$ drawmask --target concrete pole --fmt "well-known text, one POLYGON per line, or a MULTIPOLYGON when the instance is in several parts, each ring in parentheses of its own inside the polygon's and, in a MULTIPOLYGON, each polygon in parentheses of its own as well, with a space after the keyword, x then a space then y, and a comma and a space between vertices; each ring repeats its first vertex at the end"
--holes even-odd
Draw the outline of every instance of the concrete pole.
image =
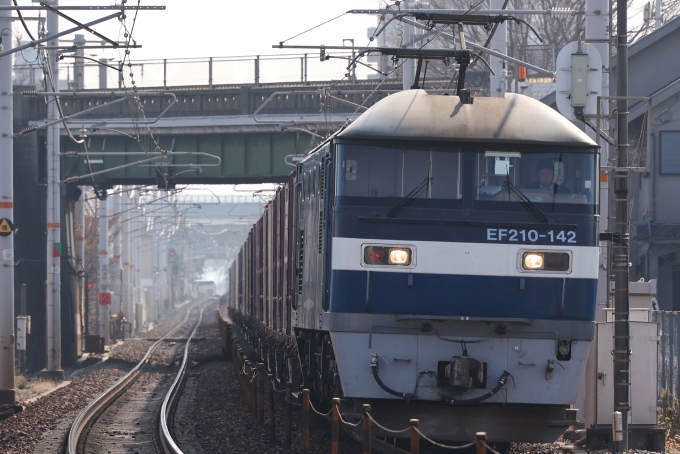
MULTIPOLYGON (((129 262, 128 267, 128 294, 130 310, 131 315, 134 319, 133 323, 136 328, 135 332, 139 332, 139 328, 137 324, 136 312, 137 310, 135 298, 134 275, 134 238, 135 222, 133 218, 140 214, 134 209, 130 214, 129 229, 131 233, 128 241, 130 246, 129 262)), ((131 207, 136 205, 139 199, 136 196, 131 199, 131 207)))
POLYGON ((122 245, 121 258, 122 262, 121 267, 121 290, 122 308, 121 308, 129 322, 132 322, 130 305, 130 301, 128 297, 129 287, 129 263, 131 248, 129 243, 130 231, 130 225, 131 213, 127 210, 130 208, 129 195, 125 193, 121 195, 122 201, 121 205, 122 210, 121 231, 121 239, 122 245))
MULTIPOLYGON (((416 60, 412 59, 407 59, 402 66, 402 90, 410 90, 413 84, 415 76, 416 60)), ((412 44, 415 34, 415 28, 411 25, 403 22, 403 47, 413 47, 412 44)), ((405 9, 412 9, 416 3, 410 0, 406 5, 405 9)))
MULTIPOLYGON (((106 198, 99 201, 100 206, 99 215, 99 291, 104 292, 108 291, 110 286, 109 265, 109 245, 108 214, 108 202, 106 198)), ((98 304, 99 334, 103 338, 106 345, 110 344, 109 321, 109 307, 104 305, 98 304)))
MULTIPOLYGON (((602 96, 609 96, 610 88, 609 68, 610 64, 610 50, 608 30, 609 26, 609 0, 586 0, 585 17, 585 41, 597 49, 602 59, 602 96)), ((596 395, 598 382, 597 375, 596 347, 592 346, 586 365, 584 387, 579 396, 577 406, 583 413, 578 416, 580 422, 584 418, 586 428, 596 423, 596 395)), ((597 300, 596 322, 604 322, 604 313, 603 308, 608 307, 609 296, 608 243, 602 242, 600 249, 597 300)), ((600 216, 599 229, 600 233, 609 231, 609 182, 600 182, 600 216)), ((609 165, 609 146, 606 141, 600 140, 601 147, 600 154, 600 164, 603 168, 609 165)), ((609 102, 603 102, 604 114, 608 114, 609 102)), ((595 140, 595 133, 587 129, 588 134, 595 140)), ((605 121, 600 123, 604 127, 610 123, 605 121)))
POLYGON ((115 216, 113 221, 110 226, 110 235, 113 245, 113 254, 110 273, 111 277, 111 288, 113 292, 112 305, 110 309, 111 314, 118 314, 122 309, 122 301, 121 297, 122 293, 121 270, 121 218, 121 193, 112 194, 111 200, 112 204, 112 212, 115 216))
MULTIPOLYGON (((503 98, 507 89, 506 82, 506 63, 502 60, 493 56, 489 56, 490 64, 495 74, 490 73, 490 96, 503 98)), ((503 54, 507 54, 507 22, 501 24, 497 24, 497 28, 490 42, 490 48, 503 54)), ((490 0, 490 9, 502 9, 504 0, 490 0)))
MULTIPOLYGON (((61 259, 59 251, 61 247, 61 230, 60 226, 61 200, 60 167, 60 124, 56 124, 47 128, 47 161, 48 165, 47 174, 47 246, 46 250, 47 276, 46 298, 47 312, 47 369, 44 374, 56 379, 63 379, 63 371, 61 365, 61 259)), ((59 70, 56 49, 48 51, 49 61, 55 92, 59 91, 59 70)), ((55 13, 47 11, 47 28, 50 35, 58 32, 58 17, 55 13)), ((48 121, 60 118, 54 96, 48 106, 48 121)), ((58 38, 48 41, 49 46, 58 46, 58 38)), ((53 0, 52 5, 57 7, 58 1, 53 0)))
MULTIPOLYGON (((6 236, 0 236, 0 299, 0 366, 0 405, 15 405, 14 374, 15 361, 14 354, 15 343, 14 322, 14 260, 13 256, 14 248, 13 233, 6 236)), ((13 221, 13 103, 12 70, 12 55, 0 58, 0 160, 3 164, 0 170, 0 218, 13 221)), ((0 11, 0 35, 2 39, 1 48, 6 49, 12 48, 12 11, 0 11)), ((0 0, 0 6, 11 6, 11 0, 0 0)))
POLYGON ((142 305, 142 290, 141 279, 142 257, 140 249, 141 249, 142 220, 141 213, 135 215, 134 226, 135 232, 133 238, 133 245, 132 250, 134 267, 132 279, 134 283, 134 295, 133 299, 135 303, 135 319, 138 324, 143 324, 144 308, 142 305))
POLYGON ((75 54, 76 58, 74 60, 74 89, 78 91, 84 90, 84 74, 85 60, 81 57, 84 57, 84 47, 87 43, 83 34, 76 34, 74 40, 74 44, 77 48, 75 54))
POLYGON ((107 87, 107 67, 104 65, 107 63, 107 59, 103 58, 100 58, 99 61, 100 62, 99 69, 99 89, 106 89, 107 87))
POLYGON ((126 294, 127 316, 133 324, 133 329, 135 325, 135 312, 133 292, 133 283, 132 279, 133 273, 132 271, 133 253, 132 231, 134 230, 133 225, 133 218, 137 215, 136 211, 131 209, 135 206, 136 200, 135 191, 131 191, 128 196, 125 209, 132 211, 127 211, 127 219, 126 226, 127 236, 126 245, 127 243, 126 263, 125 270, 126 276, 125 280, 126 284, 126 294))
POLYGON ((160 284, 161 271, 159 257, 159 247, 160 236, 157 228, 154 228, 152 232, 152 248, 153 266, 154 274, 153 272, 154 286, 154 301, 156 317, 160 316, 162 309, 161 301, 160 284))
POLYGON ((656 0, 655 3, 655 30, 658 30, 661 26, 661 0, 656 0))
POLYGON ((87 192, 85 187, 81 187, 83 190, 80 199, 75 202, 74 212, 75 234, 75 253, 77 262, 78 282, 78 311, 80 315, 78 322, 78 327, 81 335, 83 332, 84 321, 87 316, 85 309, 85 292, 87 292, 85 281, 85 200, 87 192))
POLYGON ((614 411, 621 411, 623 425, 623 440, 618 444, 616 452, 626 452, 628 448, 628 415, 630 408, 630 369, 629 292, 629 256, 630 252, 629 245, 629 215, 630 203, 629 199, 628 122, 628 80, 628 51, 627 0, 617 0, 617 55, 616 94, 618 98, 616 102, 617 112, 617 159, 614 184, 615 198, 615 222, 612 230, 618 238, 612 244, 612 272, 615 280, 614 339, 613 371, 614 375, 614 411))

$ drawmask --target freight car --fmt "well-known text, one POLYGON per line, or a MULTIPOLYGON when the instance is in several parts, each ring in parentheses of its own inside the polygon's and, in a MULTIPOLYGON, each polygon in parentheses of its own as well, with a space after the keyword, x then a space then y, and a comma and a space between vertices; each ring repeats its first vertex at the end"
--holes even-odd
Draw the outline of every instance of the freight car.
POLYGON ((319 405, 341 396, 344 417, 360 416, 362 404, 370 403, 375 420, 392 429, 407 427, 409 418, 419 418, 422 432, 435 439, 471 441, 478 430, 487 432, 491 441, 553 442, 573 422, 566 411, 576 400, 594 332, 598 270, 598 147, 587 135, 546 105, 522 95, 506 94, 504 98, 476 98, 472 104, 464 104, 456 97, 411 90, 385 97, 351 124, 320 144, 300 162, 257 222, 230 269, 229 307, 232 319, 281 383, 291 379, 296 389, 308 388, 319 405))

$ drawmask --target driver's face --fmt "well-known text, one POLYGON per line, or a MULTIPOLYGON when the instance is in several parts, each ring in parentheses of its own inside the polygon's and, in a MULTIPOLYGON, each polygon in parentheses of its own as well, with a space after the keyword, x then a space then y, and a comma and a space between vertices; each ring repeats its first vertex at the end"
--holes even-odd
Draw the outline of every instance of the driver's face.
POLYGON ((539 169, 538 172, 538 178, 539 182, 542 186, 546 187, 552 184, 553 182, 554 172, 553 170, 548 168, 543 168, 545 169, 539 169))

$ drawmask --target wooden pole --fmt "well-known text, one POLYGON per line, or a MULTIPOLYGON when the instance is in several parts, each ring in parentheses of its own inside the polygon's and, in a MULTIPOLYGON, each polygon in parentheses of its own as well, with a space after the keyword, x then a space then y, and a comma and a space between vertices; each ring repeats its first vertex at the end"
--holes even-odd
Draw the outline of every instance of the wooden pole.
POLYGON ((247 358, 244 362, 245 362, 245 372, 244 381, 245 379, 244 385, 247 405, 252 412, 251 394, 252 390, 250 386, 251 372, 250 362, 247 358))
POLYGON ((331 450, 331 454, 338 454, 339 448, 339 416, 339 411, 338 407, 340 400, 339 398, 332 398, 332 431, 331 450))
POLYGON ((362 415, 363 437, 363 454, 371 454, 371 425, 369 417, 370 409, 370 404, 363 404, 362 410, 363 416, 362 415))
POLYGON ((290 450, 291 448, 291 430, 292 408, 292 384, 289 380, 286 384, 286 391, 285 398, 286 402, 285 423, 285 441, 284 445, 285 449, 290 450))
POLYGON ((410 419, 410 450, 411 454, 420 454, 419 447, 419 434, 417 430, 419 426, 419 419, 410 419))
POLYGON ((269 401, 269 411, 270 441, 274 443, 276 439, 275 434, 275 406, 274 397, 273 378, 272 374, 267 374, 267 378, 269 401))
POLYGON ((259 363, 258 372, 258 377, 260 392, 259 390, 258 413, 258 420, 260 428, 264 429, 264 416, 265 411, 264 407, 265 389, 265 369, 263 363, 259 363))
POLYGON ((484 432, 480 432, 476 433, 476 454, 486 454, 486 433, 484 432))
POLYGON ((309 453, 310 447, 310 431, 309 427, 310 417, 310 412, 309 389, 304 389, 303 392, 303 453, 309 453))
POLYGON ((250 378, 250 383, 249 383, 251 390, 251 411, 254 418, 257 419, 258 392, 257 383, 257 365, 255 362, 252 368, 252 375, 250 378))

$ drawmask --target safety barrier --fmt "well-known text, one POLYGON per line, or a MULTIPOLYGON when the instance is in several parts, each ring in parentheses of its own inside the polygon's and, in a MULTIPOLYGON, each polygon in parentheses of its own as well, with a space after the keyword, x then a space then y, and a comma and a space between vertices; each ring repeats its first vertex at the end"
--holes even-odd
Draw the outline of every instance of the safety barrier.
MULTIPOLYGON (((339 454, 339 435, 342 426, 354 431, 361 426, 363 450, 363 454, 371 454, 374 439, 371 434, 373 428, 377 428, 383 433, 410 439, 410 454, 420 454, 421 440, 439 448, 454 451, 476 447, 476 454, 500 454, 487 443, 487 433, 478 431, 475 441, 464 445, 456 446, 446 445, 431 439, 420 430, 420 419, 410 419, 409 427, 399 430, 394 430, 383 426, 372 417, 370 404, 364 404, 362 408, 362 419, 356 423, 350 423, 344 419, 339 408, 340 398, 333 398, 331 410, 326 413, 319 412, 310 400, 310 389, 303 389, 301 402, 293 402, 292 383, 287 381, 285 390, 276 389, 275 382, 262 363, 251 362, 242 348, 238 339, 233 335, 232 326, 218 313, 220 328, 225 344, 225 352, 232 361, 244 395, 246 405, 261 429, 265 429, 265 412, 268 411, 269 438, 272 442, 276 441, 275 426, 275 393, 285 393, 285 436, 283 445, 285 449, 291 449, 292 406, 302 406, 302 447, 304 453, 310 453, 310 416, 314 414, 331 422, 331 454, 339 454), (265 393, 267 394, 268 406, 265 410, 265 393)), ((566 445, 561 448, 562 454, 574 453, 574 446, 566 445)))

